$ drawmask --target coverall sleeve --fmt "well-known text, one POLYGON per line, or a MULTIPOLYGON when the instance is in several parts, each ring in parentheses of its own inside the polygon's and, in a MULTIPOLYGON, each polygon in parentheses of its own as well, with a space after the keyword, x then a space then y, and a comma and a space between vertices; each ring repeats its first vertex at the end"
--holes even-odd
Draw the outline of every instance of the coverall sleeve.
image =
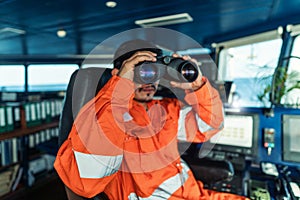
POLYGON ((107 185, 114 179, 121 165, 123 158, 123 144, 125 135, 123 127, 123 116, 128 110, 133 97, 133 83, 128 80, 124 80, 119 77, 114 76, 99 92, 96 96, 83 107, 76 118, 68 138, 62 145, 59 150, 54 165, 55 169, 65 185, 78 195, 89 198, 93 197, 103 191, 107 185))
POLYGON ((223 128, 224 115, 223 106, 221 99, 217 90, 211 86, 210 82, 204 77, 202 79, 204 82, 203 86, 197 90, 192 92, 186 92, 185 100, 189 106, 184 106, 180 111, 179 115, 178 128, 178 139, 184 141, 201 143, 206 141, 223 128))

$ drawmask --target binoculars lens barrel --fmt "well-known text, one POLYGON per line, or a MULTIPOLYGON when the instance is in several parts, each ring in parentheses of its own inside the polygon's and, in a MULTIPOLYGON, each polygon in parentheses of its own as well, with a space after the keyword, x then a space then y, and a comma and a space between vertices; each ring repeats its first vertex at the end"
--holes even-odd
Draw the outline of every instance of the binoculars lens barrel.
POLYGON ((138 66, 138 70, 135 71, 135 82, 146 84, 149 83, 153 83, 162 77, 159 76, 159 69, 153 64, 155 63, 143 63, 143 64, 138 66))
POLYGON ((180 82, 191 82, 195 81, 198 76, 199 72, 198 66, 195 64, 186 60, 179 58, 175 58, 168 56, 164 56, 166 57, 158 58, 157 62, 144 62, 140 64, 135 67, 135 74, 134 81, 138 83, 144 84, 153 83, 163 77, 169 80, 180 82))
POLYGON ((188 62, 182 65, 184 66, 181 67, 181 71, 180 71, 182 76, 189 82, 192 82, 196 80, 198 76, 198 71, 196 67, 192 64, 188 62))

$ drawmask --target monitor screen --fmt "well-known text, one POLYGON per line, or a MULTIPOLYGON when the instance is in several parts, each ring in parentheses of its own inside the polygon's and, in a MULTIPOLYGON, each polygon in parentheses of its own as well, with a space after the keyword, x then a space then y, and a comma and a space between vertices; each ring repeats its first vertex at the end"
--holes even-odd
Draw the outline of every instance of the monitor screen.
POLYGON ((245 154, 252 154, 256 152, 257 147, 258 125, 258 121, 259 117, 258 114, 250 113, 245 113, 235 112, 237 113, 230 112, 225 113, 224 125, 224 129, 210 139, 210 143, 214 144, 216 149, 221 150, 245 154))
POLYGON ((282 119, 283 121, 282 125, 283 135, 283 160, 286 161, 296 162, 300 162, 300 115, 290 115, 284 114, 282 119))

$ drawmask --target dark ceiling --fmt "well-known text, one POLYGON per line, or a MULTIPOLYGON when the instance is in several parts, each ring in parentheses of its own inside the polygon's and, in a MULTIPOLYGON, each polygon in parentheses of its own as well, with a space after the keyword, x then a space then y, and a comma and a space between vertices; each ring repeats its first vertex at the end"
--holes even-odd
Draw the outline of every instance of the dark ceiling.
MULTIPOLYGON (((0 54, 2 58, 6 56, 16 56, 24 55, 31 56, 54 55, 83 55, 87 54, 96 46, 104 40, 114 35, 124 31, 140 27, 133 21, 147 18, 164 16, 181 13, 189 13, 193 20, 192 22, 163 26, 165 28, 178 31, 194 39, 202 45, 207 46, 213 42, 224 40, 258 32, 274 29, 281 25, 300 23, 300 0, 176 0, 172 1, 152 0, 140 0, 136 1, 116 0, 117 4, 115 8, 106 8, 104 0, 0 0, 0 54), (63 38, 57 37, 56 31, 61 28, 67 30, 67 36, 63 38)), ((175 40, 173 48, 181 49, 179 44, 175 40)))

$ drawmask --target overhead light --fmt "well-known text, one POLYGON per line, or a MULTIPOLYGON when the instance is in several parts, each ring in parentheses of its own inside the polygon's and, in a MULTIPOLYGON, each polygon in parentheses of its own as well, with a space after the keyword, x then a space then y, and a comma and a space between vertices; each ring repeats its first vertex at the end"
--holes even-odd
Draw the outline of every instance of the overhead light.
POLYGON ((106 4, 107 7, 112 8, 116 7, 117 3, 114 1, 107 1, 106 4))
POLYGON ((59 29, 57 32, 57 36, 61 38, 64 38, 67 34, 67 32, 63 29, 59 29))
POLYGON ((282 26, 279 26, 277 29, 278 34, 281 35, 283 34, 284 30, 282 26))
POLYGON ((135 21, 135 24, 144 27, 150 27, 168 25, 182 23, 190 22, 194 20, 193 19, 188 13, 183 13, 179 14, 171 15, 159 17, 146 19, 138 20, 135 21))

